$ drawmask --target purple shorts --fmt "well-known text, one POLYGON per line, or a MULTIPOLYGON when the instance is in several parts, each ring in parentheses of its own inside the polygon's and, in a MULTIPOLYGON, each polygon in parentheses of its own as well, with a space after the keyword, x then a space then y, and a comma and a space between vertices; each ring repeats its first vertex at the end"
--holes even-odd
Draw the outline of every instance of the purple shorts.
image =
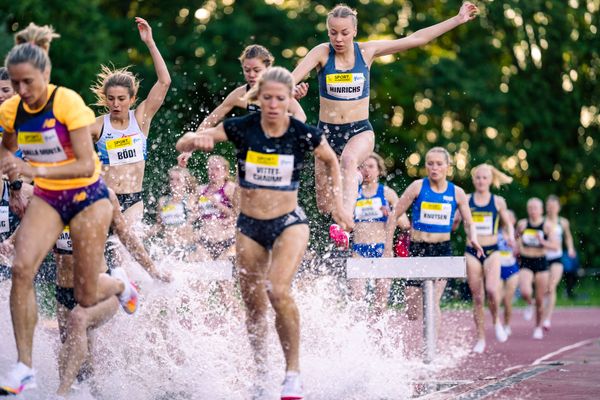
POLYGON ((84 187, 57 191, 44 189, 35 186, 34 191, 34 195, 42 199, 56 210, 60 216, 64 224, 68 225, 72 218, 87 207, 99 200, 109 197, 108 190, 103 180, 100 178, 94 183, 84 187))

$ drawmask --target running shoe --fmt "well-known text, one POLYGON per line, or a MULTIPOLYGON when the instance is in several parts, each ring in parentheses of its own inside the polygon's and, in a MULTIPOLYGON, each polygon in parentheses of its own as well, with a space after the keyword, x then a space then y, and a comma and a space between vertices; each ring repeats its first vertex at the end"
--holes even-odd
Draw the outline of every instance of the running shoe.
POLYGON ((300 400, 304 399, 303 390, 300 374, 297 372, 287 372, 284 380, 281 395, 281 400, 300 400))
POLYGON ((345 249, 349 248, 349 240, 350 238, 348 232, 345 232, 340 226, 336 224, 332 224, 329 229, 329 233, 330 237, 335 244, 339 248, 345 249))
POLYGON ((495 331, 496 339, 501 343, 506 342, 508 338, 507 332, 506 331, 500 322, 495 323, 495 331))
POLYGON ((116 267, 111 272, 111 276, 123 282, 125 288, 123 292, 119 295, 119 300, 122 307, 126 313, 131 314, 135 313, 137 309, 138 299, 138 288, 134 283, 130 281, 125 271, 122 267, 116 267))
POLYGON ((18 362, 6 375, 1 378, 0 383, 0 395, 17 395, 28 389, 36 388, 35 371, 31 368, 20 362, 18 362))
POLYGON ((537 340, 542 340, 544 336, 543 331, 544 330, 540 327, 536 327, 534 330, 532 337, 537 340))
POLYGON ((551 327, 551 321, 549 319, 545 319, 542 324, 542 326, 545 331, 549 331, 551 327))
POLYGON ((512 334, 512 330, 510 326, 509 325, 505 325, 507 326, 504 326, 504 330, 505 330, 507 336, 511 336, 512 334))
POLYGON ((534 311, 533 305, 530 304, 525 307, 523 314, 524 319, 527 321, 528 321, 532 320, 534 311))
POLYGON ((480 354, 484 352, 486 345, 486 343, 484 339, 479 339, 475 345, 472 350, 475 353, 480 354))

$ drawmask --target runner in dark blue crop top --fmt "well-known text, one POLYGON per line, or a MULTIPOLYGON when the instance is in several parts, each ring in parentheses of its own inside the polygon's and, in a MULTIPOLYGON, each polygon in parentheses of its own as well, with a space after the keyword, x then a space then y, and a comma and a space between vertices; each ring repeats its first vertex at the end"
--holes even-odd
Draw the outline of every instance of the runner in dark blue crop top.
POLYGON ((230 140, 235 146, 239 170, 240 196, 240 214, 237 225, 236 248, 237 264, 242 295, 247 311, 247 326, 256 360, 262 365, 266 355, 266 303, 270 301, 275 311, 281 341, 285 349, 286 369, 286 383, 283 388, 282 397, 302 398, 302 394, 288 391, 289 387, 299 387, 299 341, 298 310, 290 293, 291 282, 305 251, 308 241, 309 230, 306 218, 297 201, 299 173, 304 164, 305 153, 310 152, 327 165, 334 189, 336 210, 332 213, 337 222, 345 226, 352 223, 352 217, 343 210, 340 191, 341 180, 337 158, 320 131, 288 116, 288 110, 294 84, 292 76, 286 69, 274 67, 264 72, 255 87, 250 91, 248 101, 258 101, 262 112, 228 120, 216 127, 204 130, 199 133, 189 132, 177 142, 178 151, 212 151, 215 143, 230 140))
MULTIPOLYGON (((465 255, 467 263, 467 279, 473 300, 473 309, 477 338, 473 351, 481 354, 485 349, 484 310, 484 303, 486 298, 494 326, 496 338, 499 342, 505 342, 508 336, 500 320, 499 312, 501 277, 501 266, 500 253, 498 249, 498 227, 501 218, 508 231, 507 242, 514 246, 514 227, 510 223, 506 203, 503 197, 491 193, 490 188, 492 184, 496 188, 513 181, 510 177, 488 164, 481 164, 471 169, 471 174, 475 191, 469 195, 469 204, 479 243, 483 246, 484 256, 478 257, 475 249, 468 242, 465 251, 465 255)), ((460 222, 460 214, 456 217, 455 226, 460 222)))
MULTIPOLYGON (((225 98, 222 103, 207 115, 197 129, 197 132, 215 126, 220 122, 235 108, 243 109, 250 113, 260 111, 260 107, 257 103, 249 102, 245 99, 245 95, 256 83, 263 72, 273 64, 274 58, 270 51, 266 48, 260 45, 255 44, 245 47, 239 58, 246 84, 239 86, 230 92, 225 98)), ((297 100, 292 99, 290 103, 289 114, 302 122, 306 122, 306 115, 297 100)), ((192 153, 183 153, 178 156, 178 162, 180 166, 185 167, 192 153)))
MULTIPOLYGON (((404 38, 393 40, 375 40, 357 43, 353 40, 357 35, 357 17, 355 11, 344 5, 338 5, 328 14, 327 21, 329 43, 323 43, 313 48, 300 62, 293 72, 295 82, 300 82, 315 68, 318 72, 320 95, 319 126, 326 132, 329 142, 340 157, 344 184, 343 191, 344 206, 348 213, 352 211, 357 195, 359 177, 357 169, 374 149, 375 137, 372 126, 369 121, 370 69, 372 63, 376 58, 401 52, 425 45, 439 36, 474 18, 478 12, 477 7, 467 2, 462 5, 458 15, 440 23, 420 30, 404 38)), ((315 162, 317 202, 320 212, 327 213, 331 211, 331 193, 327 192, 328 187, 322 164, 315 162)), ((336 233, 331 238, 340 246, 344 246, 344 236, 336 233)), ((301 92, 307 91, 305 83, 301 92)))

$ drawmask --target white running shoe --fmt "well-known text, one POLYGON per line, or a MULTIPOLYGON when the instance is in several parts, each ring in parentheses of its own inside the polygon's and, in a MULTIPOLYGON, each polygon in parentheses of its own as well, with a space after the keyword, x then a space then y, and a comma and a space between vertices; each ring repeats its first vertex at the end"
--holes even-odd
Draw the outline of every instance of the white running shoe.
POLYGON ((486 345, 485 339, 479 339, 476 343, 472 350, 475 353, 480 354, 484 352, 486 345))
POLYGON ((111 270, 111 276, 123 282, 125 288, 123 292, 119 295, 119 300, 122 307, 126 313, 131 314, 135 313, 137 309, 138 301, 138 291, 137 287, 134 283, 130 281, 125 271, 122 267, 118 267, 111 270))
POLYGON ((35 370, 18 361, 8 373, 1 378, 0 383, 0 395, 17 395, 28 389, 36 388, 35 374, 35 370))
POLYGON ((527 305, 524 310, 523 315, 524 319, 527 321, 531 321, 533 317, 534 310, 533 305, 527 305))
POLYGON ((542 324, 543 329, 547 331, 549 331, 551 327, 551 323, 550 319, 545 319, 542 324))
POLYGON ((544 336, 543 331, 544 330, 540 327, 536 327, 533 332, 533 336, 532 334, 533 339, 540 340, 542 340, 544 336))
POLYGON ((505 330, 507 336, 511 336, 512 334, 512 330, 510 326, 509 325, 505 325, 507 326, 504 326, 504 330, 505 330))
POLYGON ((300 400, 304 399, 303 390, 303 386, 301 380, 300 374, 297 372, 287 371, 284 381, 282 385, 281 400, 300 400))
POLYGON ((503 343, 507 341, 508 337, 506 330, 504 328, 500 322, 495 323, 495 332, 496 338, 498 342, 503 343))

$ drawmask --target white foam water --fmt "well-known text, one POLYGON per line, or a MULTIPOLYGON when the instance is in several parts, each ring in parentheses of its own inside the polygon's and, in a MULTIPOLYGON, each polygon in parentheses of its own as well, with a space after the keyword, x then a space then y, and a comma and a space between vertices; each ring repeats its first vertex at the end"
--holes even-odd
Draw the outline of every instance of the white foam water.
MULTIPOLYGON (((242 311, 222 309, 218 294, 207 283, 200 280, 189 267, 184 269, 178 262, 166 261, 161 264, 173 272, 174 280, 171 284, 152 282, 138 266, 126 265, 130 275, 140 283, 142 289, 139 310, 131 317, 120 311, 111 321, 96 331, 94 383, 83 383, 69 398, 78 400, 97 399, 159 400, 166 399, 250 399, 255 374, 242 311)), ((433 377, 437 371, 456 365, 467 353, 468 344, 462 342, 460 333, 447 337, 440 357, 430 365, 423 365, 418 357, 407 358, 404 346, 410 334, 420 335, 421 329, 405 330, 407 323, 402 314, 392 311, 374 324, 370 324, 367 317, 360 314, 361 305, 348 303, 343 296, 339 281, 334 277, 300 278, 296 279, 293 291, 299 307, 301 319, 301 366, 306 398, 315 400, 344 399, 408 399, 414 395, 412 383, 433 377)), ((56 353, 58 346, 58 331, 41 321, 36 331, 34 346, 34 364, 39 388, 21 394, 17 399, 45 399, 50 397, 58 385, 56 353)), ((16 357, 8 307, 9 282, 0 283, 0 373, 4 372, 16 357)), ((278 399, 284 368, 283 356, 274 328, 273 315, 270 315, 268 377, 265 399, 278 399)))

